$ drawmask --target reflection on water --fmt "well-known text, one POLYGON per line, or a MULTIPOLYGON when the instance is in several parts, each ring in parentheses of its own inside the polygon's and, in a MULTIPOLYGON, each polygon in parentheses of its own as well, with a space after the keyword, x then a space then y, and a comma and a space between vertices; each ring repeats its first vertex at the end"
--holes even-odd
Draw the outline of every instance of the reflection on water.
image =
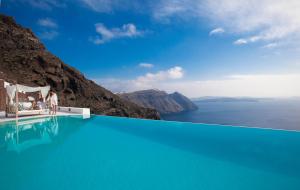
POLYGON ((11 126, 4 136, 4 147, 6 147, 7 151, 14 151, 18 153, 30 148, 38 145, 47 144, 51 143, 53 138, 58 135, 59 130, 59 126, 56 115, 53 117, 43 118, 31 120, 20 121, 16 121, 16 124, 11 126))
POLYGON ((139 189, 149 190, 156 189, 183 189, 196 190, 200 189, 261 190, 299 190, 300 168, 300 133, 280 131, 218 126, 209 125, 132 119, 101 116, 95 116, 90 119, 86 120, 81 117, 70 116, 66 117, 49 118, 45 120, 26 123, 5 123, 3 128, 0 123, 0 190, 55 189, 139 189))
MULTIPOLYGON (((53 176, 57 176, 61 175, 60 178, 65 178, 61 174, 49 172, 49 170, 57 168, 57 163, 49 164, 49 161, 60 161, 65 158, 60 156, 66 152, 66 151, 61 152, 56 150, 62 150, 63 146, 62 145, 77 132, 84 126, 89 123, 89 119, 85 119, 81 116, 53 116, 53 117, 34 119, 0 123, 0 190, 31 189, 62 189, 60 188, 49 188, 54 180, 53 176), (32 187, 28 182, 31 181, 35 184, 42 182, 47 179, 51 179, 49 183, 44 183, 44 185, 37 188, 32 187), (51 178, 48 178, 43 175, 48 171, 51 178), (36 180, 39 176, 44 176, 44 178, 36 180)), ((66 150, 74 151, 73 146, 66 148, 66 150)), ((64 168, 65 163, 58 167, 64 168)))

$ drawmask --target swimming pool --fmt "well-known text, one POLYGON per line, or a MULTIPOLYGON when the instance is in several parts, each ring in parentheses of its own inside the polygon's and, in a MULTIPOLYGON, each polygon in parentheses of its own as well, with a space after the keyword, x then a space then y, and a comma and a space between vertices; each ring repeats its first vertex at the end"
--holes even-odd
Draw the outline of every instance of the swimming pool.
POLYGON ((89 119, 83 119, 77 116, 64 116, 20 121, 17 127, 15 122, 0 124, 0 190, 21 189, 28 189, 32 190, 43 189, 63 189, 142 190, 200 190, 224 190, 249 190, 300 190, 300 132, 212 125, 146 120, 102 116, 93 116, 89 119))

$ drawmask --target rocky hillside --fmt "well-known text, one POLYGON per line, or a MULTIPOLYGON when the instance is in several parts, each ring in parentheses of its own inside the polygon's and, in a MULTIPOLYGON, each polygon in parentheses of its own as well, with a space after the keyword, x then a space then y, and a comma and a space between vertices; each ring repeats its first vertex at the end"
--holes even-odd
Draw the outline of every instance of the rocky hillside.
POLYGON ((9 82, 15 82, 26 85, 37 86, 51 85, 54 91, 58 92, 59 100, 59 104, 63 106, 68 106, 89 107, 93 113, 109 115, 130 117, 156 119, 159 119, 159 115, 156 110, 141 107, 133 103, 124 100, 90 80, 86 79, 79 71, 62 62, 59 58, 50 53, 34 34, 30 29, 24 28, 16 23, 13 18, 0 14, 0 78, 1 78, 9 82))
POLYGON ((167 92, 156 90, 145 90, 141 91, 135 91, 137 92, 119 94, 119 96, 125 100, 131 101, 137 104, 146 108, 151 108, 155 109, 162 114, 176 113, 185 111, 189 111, 198 109, 196 105, 193 102, 183 95, 177 92, 170 94, 165 93, 167 92))
POLYGON ((198 109, 197 105, 193 103, 190 99, 183 95, 177 92, 173 92, 175 93, 169 94, 169 95, 172 99, 176 101, 184 110, 185 111, 197 110, 198 109))

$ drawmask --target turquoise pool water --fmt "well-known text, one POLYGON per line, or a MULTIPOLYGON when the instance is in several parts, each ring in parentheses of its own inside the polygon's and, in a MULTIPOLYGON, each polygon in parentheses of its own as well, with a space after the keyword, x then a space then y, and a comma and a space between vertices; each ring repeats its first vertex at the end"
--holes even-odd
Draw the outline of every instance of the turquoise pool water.
POLYGON ((300 190, 300 133, 296 132, 261 129, 199 124, 144 120, 99 116, 94 116, 89 119, 69 116, 20 121, 17 127, 15 122, 0 124, 0 190, 7 190, 13 189, 24 190, 82 189, 109 190, 225 190, 300 190))

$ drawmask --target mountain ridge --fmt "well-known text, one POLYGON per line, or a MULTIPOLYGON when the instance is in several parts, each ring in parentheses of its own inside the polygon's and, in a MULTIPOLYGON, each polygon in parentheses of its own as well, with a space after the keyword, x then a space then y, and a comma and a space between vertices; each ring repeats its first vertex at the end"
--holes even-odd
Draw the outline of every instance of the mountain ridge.
POLYGON ((124 93, 118 94, 120 97, 124 99, 135 103, 143 107, 156 109, 160 114, 165 114, 176 113, 185 111, 189 111, 198 109, 198 108, 193 102, 183 95, 178 92, 176 92, 169 94, 164 91, 162 91, 155 89, 148 89, 150 90, 145 90, 137 91, 129 93, 124 93))
POLYGON ((143 108, 133 103, 122 99, 116 95, 88 79, 78 70, 64 63, 57 57, 49 52, 46 48, 34 34, 30 29, 22 27, 21 25, 17 24, 13 18, 0 13, 0 78, 13 83, 17 83, 30 86, 41 86, 50 85, 53 90, 56 91, 59 97, 59 104, 63 106, 89 107, 93 113, 106 115, 154 119, 161 119, 158 113, 155 109, 143 108))

